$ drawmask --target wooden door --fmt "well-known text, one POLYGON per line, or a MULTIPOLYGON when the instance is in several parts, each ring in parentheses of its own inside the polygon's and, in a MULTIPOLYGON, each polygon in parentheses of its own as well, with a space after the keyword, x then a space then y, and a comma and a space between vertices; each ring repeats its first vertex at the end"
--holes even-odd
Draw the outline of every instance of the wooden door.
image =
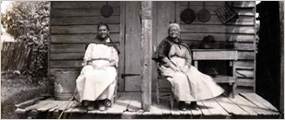
POLYGON ((125 57, 124 65, 125 69, 123 74, 121 74, 121 75, 125 82, 124 86, 125 91, 140 91, 141 73, 141 49, 140 45, 141 37, 141 29, 140 10, 140 4, 142 3, 135 1, 137 2, 126 2, 126 10, 125 17, 126 15, 125 22, 125 41, 124 45, 125 57))

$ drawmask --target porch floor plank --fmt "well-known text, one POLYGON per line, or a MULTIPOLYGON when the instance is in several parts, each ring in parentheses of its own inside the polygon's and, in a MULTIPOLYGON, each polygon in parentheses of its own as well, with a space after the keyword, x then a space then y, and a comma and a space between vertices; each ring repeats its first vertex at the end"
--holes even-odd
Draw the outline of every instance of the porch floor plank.
POLYGON ((57 109, 61 111, 69 107, 67 106, 69 102, 70 101, 62 101, 61 104, 60 103, 57 109))
POLYGON ((50 109, 49 108, 49 112, 53 112, 53 111, 57 110, 64 101, 56 101, 58 100, 54 101, 54 102, 56 105, 56 106, 50 109))
POLYGON ((176 107, 174 107, 174 108, 170 110, 172 115, 178 115, 176 116, 180 115, 180 110, 176 107))
POLYGON ((48 110, 57 106, 57 103, 53 101, 50 101, 49 103, 43 106, 39 106, 37 109, 38 111, 42 111, 43 112, 48 110))
MULTIPOLYGON (((280 114, 275 107, 270 104, 265 100, 254 93, 242 93, 238 95, 233 98, 222 96, 213 99, 202 101, 197 101, 198 109, 192 109, 184 111, 178 110, 177 103, 171 111, 168 102, 164 101, 159 104, 154 103, 151 107, 150 111, 143 111, 141 108, 141 92, 123 92, 118 95, 119 97, 111 107, 105 111, 101 111, 97 110, 88 111, 77 102, 75 101, 60 101, 52 99, 48 99, 40 101, 37 103, 23 109, 24 111, 28 112, 34 109, 39 112, 47 112, 48 117, 53 117, 53 113, 58 114, 67 106, 67 108, 64 113, 72 113, 104 115, 121 115, 122 118, 126 117, 127 118, 146 117, 150 118, 153 116, 157 117, 162 116, 174 118, 196 118, 194 119, 203 118, 205 119, 210 118, 258 118, 278 118, 280 114)), ((71 118, 71 114, 64 114, 63 118, 67 117, 71 118)), ((78 117, 77 115, 72 117, 78 117)))
POLYGON ((265 110, 267 109, 263 109, 259 107, 255 104, 250 101, 242 96, 239 96, 240 100, 241 101, 247 105, 243 105, 246 106, 247 106, 253 110, 259 115, 272 115, 267 111, 265 110))
POLYGON ((91 111, 87 110, 88 115, 89 114, 106 114, 108 112, 104 111, 101 111, 96 109, 94 110, 89 110, 91 111))
POLYGON ((197 100, 197 104, 198 106, 201 111, 202 115, 206 116, 210 116, 211 114, 209 110, 207 108, 203 103, 204 102, 198 101, 197 100))
POLYGON ((131 112, 136 112, 140 110, 141 110, 141 94, 133 94, 133 96, 128 106, 127 110, 131 112))
POLYGON ((143 115, 163 115, 162 112, 162 110, 161 105, 153 104, 152 105, 149 112, 144 112, 143 115))
POLYGON ((171 114, 171 110, 170 110, 169 106, 167 106, 162 104, 158 106, 160 107, 158 108, 160 108, 163 115, 167 115, 171 114))
POLYGON ((258 101, 258 103, 262 103, 257 105, 259 106, 266 109, 271 110, 274 112, 278 112, 278 110, 270 103, 266 100, 254 93, 242 93, 240 94, 244 96, 244 97, 248 98, 253 101, 257 101, 256 102, 258 101))
POLYGON ((193 115, 191 111, 192 110, 187 110, 186 113, 188 115, 193 116, 193 115))
POLYGON ((224 109, 230 114, 234 115, 243 116, 247 116, 250 114, 248 113, 242 109, 233 102, 226 97, 219 97, 217 98, 216 99, 216 100, 223 108, 224 109))
POLYGON ((69 105, 67 110, 66 108, 66 112, 72 112, 73 109, 80 106, 80 103, 76 101, 72 101, 69 105))
MULTIPOLYGON (((183 111, 178 109, 178 107, 177 107, 172 108, 176 111, 179 111, 180 114, 178 115, 186 115, 193 116, 191 110, 188 110, 188 107, 187 110, 183 111)), ((176 115, 175 112, 174 115, 176 115)))
POLYGON ((202 114, 202 112, 199 107, 196 109, 192 109, 190 110, 193 116, 203 115, 202 114))
POLYGON ((64 112, 68 113, 72 113, 72 110, 75 108, 73 107, 69 108, 64 112))
POLYGON ((227 116, 229 115, 217 102, 213 99, 208 100, 202 101, 205 106, 210 111, 211 115, 220 116, 227 116))
POLYGON ((77 108, 72 108, 67 112, 74 113, 87 113, 87 110, 85 108, 81 107, 75 107, 77 108))
POLYGON ((122 94, 121 92, 119 97, 115 102, 113 106, 112 104, 112 107, 107 110, 107 113, 120 114, 124 112, 126 109, 127 111, 127 108, 131 100, 134 93, 130 92, 123 92, 122 94))
POLYGON ((252 104, 248 101, 244 99, 239 95, 236 95, 235 98, 229 100, 233 101, 237 106, 238 106, 248 113, 249 113, 250 116, 257 116, 258 114, 256 111, 255 112, 251 106, 255 106, 253 105, 249 105, 252 104))
POLYGON ((180 115, 188 115, 192 116, 191 110, 187 110, 183 111, 179 110, 180 111, 180 115))
POLYGON ((36 109, 37 111, 38 107, 44 106, 50 103, 50 101, 46 100, 43 101, 41 101, 33 105, 26 108, 25 107, 25 111, 33 110, 36 109))

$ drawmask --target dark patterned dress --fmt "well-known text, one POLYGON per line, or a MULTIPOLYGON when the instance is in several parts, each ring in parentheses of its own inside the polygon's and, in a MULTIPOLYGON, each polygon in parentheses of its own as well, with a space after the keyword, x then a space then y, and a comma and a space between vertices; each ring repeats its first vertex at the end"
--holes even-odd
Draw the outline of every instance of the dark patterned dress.
POLYGON ((162 76, 165 76, 170 83, 171 83, 173 93, 177 101, 186 101, 188 102, 209 99, 218 96, 224 92, 224 90, 218 85, 217 85, 211 77, 198 71, 195 67, 191 65, 191 60, 192 60, 190 52, 190 50, 186 44, 181 42, 181 39, 176 42, 169 37, 168 37, 162 41, 155 52, 152 59, 159 63, 159 72, 160 70, 162 76), (183 71, 176 72, 169 67, 169 64, 173 64, 178 68, 182 70, 183 68, 183 71), (167 58, 168 59, 163 59, 163 58, 167 58))

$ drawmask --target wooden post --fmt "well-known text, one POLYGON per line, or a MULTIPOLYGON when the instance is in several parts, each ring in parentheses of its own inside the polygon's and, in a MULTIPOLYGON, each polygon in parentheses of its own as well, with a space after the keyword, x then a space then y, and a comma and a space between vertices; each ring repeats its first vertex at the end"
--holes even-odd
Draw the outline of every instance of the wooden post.
MULTIPOLYGON (((256 82, 257 84, 256 80, 256 76, 257 72, 256 73, 257 69, 257 38, 258 34, 257 36, 257 31, 255 31, 254 36, 254 41, 253 45, 254 43, 255 53, 253 63, 254 63, 253 70, 254 74, 253 78, 254 84, 253 88, 254 86, 253 91, 255 93, 257 93, 256 88, 256 82)), ((254 7, 254 12, 256 15, 257 11, 257 7, 254 7)), ((254 25, 255 30, 258 30, 256 29, 257 25, 254 25)), ((252 20, 255 22, 253 23, 256 23, 256 19, 252 20)))
POLYGON ((141 105, 144 111, 149 111, 151 106, 151 93, 152 73, 152 58, 151 60, 152 54, 152 2, 150 1, 142 1, 141 4, 141 8, 142 14, 141 12, 142 28, 142 39, 141 43, 142 55, 141 59, 142 65, 141 63, 142 75, 141 87, 142 95, 142 103, 141 105))
POLYGON ((279 1, 279 10, 280 26, 280 42, 281 58, 279 59, 281 59, 280 63, 281 61, 280 80, 280 97, 279 102, 280 102, 279 106, 279 110, 283 112, 284 112, 284 73, 283 75, 284 71, 284 1, 279 1))
POLYGON ((118 81, 119 79, 118 84, 118 88, 120 92, 124 91, 125 87, 124 83, 125 81, 121 76, 122 73, 125 73, 125 67, 124 63, 125 55, 125 43, 124 45, 125 41, 125 24, 126 12, 125 14, 126 10, 126 2, 124 1, 120 1, 120 43, 121 43, 119 47, 120 51, 119 60, 119 70, 118 81))

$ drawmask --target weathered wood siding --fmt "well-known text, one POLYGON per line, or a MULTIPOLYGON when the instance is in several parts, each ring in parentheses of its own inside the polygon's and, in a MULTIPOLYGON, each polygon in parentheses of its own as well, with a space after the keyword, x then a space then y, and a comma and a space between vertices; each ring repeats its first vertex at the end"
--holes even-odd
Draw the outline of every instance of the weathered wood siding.
POLYGON ((68 1, 52 1, 51 4, 51 38, 49 52, 49 74, 54 78, 55 82, 55 94, 58 95, 60 94, 59 99, 65 99, 71 96, 73 92, 75 85, 75 81, 80 72, 82 67, 81 63, 82 63, 85 50, 87 43, 93 42, 97 32, 97 23, 104 22, 109 24, 110 30, 110 35, 113 41, 120 46, 121 35, 120 28, 120 2, 107 2, 113 9, 113 14, 108 18, 104 18, 100 13, 100 8, 107 3, 100 1, 97 2, 93 1, 84 2, 68 1))
MULTIPOLYGON (((153 7, 152 11, 153 19, 153 28, 152 30, 153 34, 152 38, 153 40, 153 53, 156 49, 156 48, 163 39, 168 35, 167 30, 169 23, 169 22, 174 20, 175 18, 175 3, 177 2, 172 1, 168 1, 166 2, 153 2, 153 7)), ((155 89, 156 82, 157 78, 157 66, 155 62, 153 62, 153 66, 152 83, 152 91, 156 90, 155 89)), ((166 85, 168 85, 167 83, 166 85)))
POLYGON ((125 60, 123 66, 125 67, 125 71, 123 71, 127 74, 133 74, 133 75, 128 75, 123 79, 125 80, 124 85, 124 90, 127 91, 141 91, 141 78, 142 80, 141 67, 142 63, 141 62, 142 53, 141 44, 142 27, 141 23, 141 15, 140 17, 141 11, 141 2, 137 1, 133 1, 131 2, 126 2, 126 12, 125 35, 125 60), (134 75, 134 74, 138 74, 136 75, 134 75))
MULTIPOLYGON (((56 86, 60 91, 54 91, 60 93, 64 93, 61 95, 64 99, 64 95, 68 96, 72 93, 75 86, 75 80, 79 74, 82 67, 81 65, 87 43, 92 42, 96 35, 97 29, 97 24, 103 21, 110 25, 111 38, 117 43, 121 51, 120 58, 120 65, 119 72, 134 74, 141 73, 136 69, 141 69, 136 65, 140 65, 140 61, 136 59, 131 55, 140 56, 140 54, 131 54, 134 52, 141 53, 135 50, 139 48, 130 45, 134 42, 135 46, 140 46, 140 43, 135 41, 140 41, 141 31, 140 13, 140 9, 136 9, 133 5, 139 6, 139 2, 135 3, 129 2, 108 2, 109 5, 112 6, 114 11, 111 17, 107 18, 102 17, 100 13, 100 8, 107 3, 106 2, 98 1, 73 2, 65 1, 53 1, 51 4, 51 39, 49 49, 49 74, 56 80, 63 79, 63 81, 72 83, 71 87, 56 86)), ((212 12, 210 21, 203 23, 196 18, 194 22, 190 24, 186 24, 180 21, 180 12, 187 8, 187 2, 171 1, 166 2, 153 2, 152 16, 153 32, 152 30, 153 47, 158 45, 167 35, 167 27, 170 22, 177 21, 182 27, 181 38, 191 46, 197 46, 206 35, 213 35, 217 41, 222 42, 230 41, 234 42, 235 48, 239 50, 237 66, 238 76, 238 83, 239 87, 245 87, 252 91, 254 90, 255 82, 255 24, 255 2, 245 1, 247 2, 241 2, 237 1, 233 2, 233 8, 239 13, 239 17, 236 21, 228 23, 227 25, 222 24, 215 13, 213 11, 225 3, 225 1, 216 2, 207 0, 205 8, 212 12)), ((138 76, 128 77, 127 83, 121 78, 119 82, 119 90, 124 91, 132 86, 136 86, 133 88, 139 88, 139 81, 134 81, 138 76)), ((196 13, 203 8, 203 2, 198 2, 190 1, 190 8, 196 13)), ((156 76, 156 67, 153 67, 153 81, 156 76)))
MULTIPOLYGON (((255 35, 255 2, 247 1, 238 1, 232 2, 232 6, 234 10, 238 12, 239 18, 224 25, 218 18, 214 11, 216 9, 225 4, 225 1, 219 2, 215 1, 211 2, 206 1, 205 4, 205 8, 211 12, 211 18, 208 22, 202 23, 196 18, 193 23, 189 24, 185 24, 184 22, 177 19, 181 26, 182 31, 181 34, 181 38, 187 43, 191 46, 197 46, 202 41, 205 36, 209 35, 213 35, 217 41, 223 42, 230 41, 234 42, 235 49, 239 50, 238 51, 238 61, 236 66, 238 74, 237 73, 238 81, 238 86, 243 86, 249 87, 253 92, 255 84, 255 40, 256 42, 255 35)), ((203 8, 203 2, 190 2, 190 8, 196 13, 203 8)), ((187 8, 187 2, 180 2, 179 7, 177 7, 177 11, 180 13, 187 8)))
MULTIPOLYGON (((209 1, 205 2, 205 9, 209 10, 211 14, 211 19, 207 22, 200 22, 197 17, 191 24, 187 24, 180 20, 180 13, 187 8, 187 1, 179 2, 169 2, 158 2, 153 6, 156 7, 153 17, 155 15, 154 19, 157 19, 153 26, 155 27, 156 25, 157 31, 153 38, 154 40, 153 44, 157 46, 163 38, 167 37, 167 29, 169 22, 175 21, 181 25, 182 32, 181 33, 181 37, 190 47, 194 48, 198 46, 205 36, 209 35, 213 35, 217 42, 221 43, 229 41, 234 43, 234 47, 238 50, 237 72, 241 74, 237 74, 238 80, 238 84, 237 82, 239 88, 249 88, 248 91, 254 91, 255 83, 255 60, 256 56, 255 49, 256 34, 255 25, 255 1, 236 1, 232 2, 232 6, 235 11, 238 12, 239 18, 234 21, 229 22, 227 25, 223 24, 219 19, 214 10, 220 7, 225 4, 225 1, 209 1)), ((203 7, 203 2, 190 1, 190 8, 197 14, 203 7)), ((155 79, 155 73, 152 78, 155 79)))

